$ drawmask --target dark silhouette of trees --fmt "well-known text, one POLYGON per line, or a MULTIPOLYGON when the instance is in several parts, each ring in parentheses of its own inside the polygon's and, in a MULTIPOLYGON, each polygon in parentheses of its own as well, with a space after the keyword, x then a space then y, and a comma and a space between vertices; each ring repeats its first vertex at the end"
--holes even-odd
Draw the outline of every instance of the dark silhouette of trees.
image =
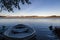
POLYGON ((13 11, 13 8, 18 8, 20 11, 20 3, 25 4, 25 3, 30 4, 32 3, 28 0, 0 0, 0 11, 4 10, 8 10, 8 12, 13 11))

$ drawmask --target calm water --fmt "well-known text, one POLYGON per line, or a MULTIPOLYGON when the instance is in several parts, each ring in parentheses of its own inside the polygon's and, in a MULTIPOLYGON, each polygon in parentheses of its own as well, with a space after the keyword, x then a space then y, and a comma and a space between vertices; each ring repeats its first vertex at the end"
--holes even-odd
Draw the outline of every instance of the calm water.
POLYGON ((51 25, 56 26, 60 26, 60 18, 46 18, 42 19, 44 18, 38 19, 28 19, 30 18, 22 19, 24 18, 18 19, 6 19, 0 18, 0 26, 1 28, 3 24, 4 25, 8 27, 6 28, 14 26, 17 24, 24 24, 28 25, 36 30, 36 40, 58 40, 58 38, 50 31, 48 27, 51 25))

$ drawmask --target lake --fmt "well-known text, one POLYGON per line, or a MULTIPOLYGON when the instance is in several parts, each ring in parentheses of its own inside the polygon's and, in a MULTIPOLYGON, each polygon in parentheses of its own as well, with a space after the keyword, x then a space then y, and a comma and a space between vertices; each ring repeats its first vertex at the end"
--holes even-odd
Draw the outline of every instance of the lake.
POLYGON ((30 27, 35 29, 36 30, 36 34, 35 38, 37 38, 34 40, 60 40, 52 33, 53 32, 49 30, 49 26, 51 25, 56 26, 60 26, 60 18, 22 18, 18 19, 20 18, 10 19, 4 18, 0 18, 0 27, 2 27, 2 25, 7 26, 7 28, 14 26, 18 24, 24 24, 29 26, 30 27))

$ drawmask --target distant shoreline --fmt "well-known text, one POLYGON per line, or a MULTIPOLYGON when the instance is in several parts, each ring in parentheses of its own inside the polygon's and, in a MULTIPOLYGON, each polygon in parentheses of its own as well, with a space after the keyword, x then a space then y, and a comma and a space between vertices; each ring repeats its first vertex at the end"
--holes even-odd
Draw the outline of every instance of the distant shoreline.
MULTIPOLYGON (((22 18, 15 18, 5 17, 2 19, 22 19, 22 18)), ((43 18, 60 18, 60 17, 40 17, 43 18)), ((36 19, 38 18, 34 18, 32 19, 36 19)), ((23 20, 24 19, 26 18, 23 18, 23 20)), ((31 19, 30 17, 29 19, 31 19)), ((1 17, 0 16, 0 18, 1 18, 1 17)), ((27 19, 28 19, 28 18, 27 17, 27 19)))
POLYGON ((0 18, 60 18, 60 16, 54 16, 56 15, 52 16, 0 16, 0 18))

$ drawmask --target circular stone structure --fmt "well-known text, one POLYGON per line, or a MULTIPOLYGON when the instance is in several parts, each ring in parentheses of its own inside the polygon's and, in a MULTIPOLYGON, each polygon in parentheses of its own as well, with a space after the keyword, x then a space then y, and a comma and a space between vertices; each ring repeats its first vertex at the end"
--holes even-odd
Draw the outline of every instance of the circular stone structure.
POLYGON ((5 30, 4 34, 6 38, 6 39, 11 40, 27 40, 31 38, 35 35, 35 30, 28 26, 23 24, 19 24, 10 28, 6 31, 5 30))

